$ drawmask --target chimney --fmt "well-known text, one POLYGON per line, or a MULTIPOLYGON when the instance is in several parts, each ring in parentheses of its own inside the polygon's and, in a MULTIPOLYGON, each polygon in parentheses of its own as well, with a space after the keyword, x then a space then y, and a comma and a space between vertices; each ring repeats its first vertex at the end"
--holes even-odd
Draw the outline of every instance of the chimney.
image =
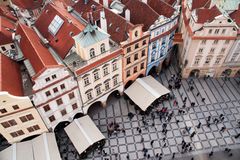
POLYGON ((103 0, 103 6, 107 7, 108 8, 109 7, 108 0, 103 0))
POLYGON ((100 13, 100 21, 101 29, 103 30, 107 33, 108 33, 107 30, 107 23, 104 10, 103 9, 100 13))
POLYGON ((131 10, 127 9, 125 11, 125 19, 130 22, 130 11, 131 10))
POLYGON ((142 0, 143 3, 147 4, 147 0, 142 0))
POLYGON ((88 2, 88 0, 84 0, 84 4, 87 4, 88 2))

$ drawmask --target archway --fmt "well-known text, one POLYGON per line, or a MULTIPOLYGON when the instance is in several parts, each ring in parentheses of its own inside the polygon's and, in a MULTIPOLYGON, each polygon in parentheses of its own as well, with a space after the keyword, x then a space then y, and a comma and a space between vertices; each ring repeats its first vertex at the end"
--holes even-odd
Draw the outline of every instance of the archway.
POLYGON ((62 129, 63 131, 65 127, 71 123, 67 121, 63 121, 63 122, 58 123, 56 127, 54 129, 55 134, 57 134, 57 133, 62 131, 62 129))
POLYGON ((227 69, 223 71, 221 75, 223 77, 227 77, 231 75, 232 71, 231 69, 227 69))
POLYGON ((99 112, 104 109, 103 106, 102 102, 98 101, 94 103, 88 108, 87 114, 92 118, 93 118, 93 116, 99 112))
POLYGON ((143 76, 145 75, 141 74, 136 78, 140 78, 145 77, 143 76))
POLYGON ((126 89, 134 82, 131 80, 129 81, 125 84, 124 89, 126 89))
POLYGON ((0 151, 4 150, 5 149, 10 146, 10 145, 6 139, 4 139, 6 138, 1 135, 3 134, 0 134, 0 151))
POLYGON ((170 59, 169 58, 171 57, 166 57, 162 63, 162 69, 160 70, 164 70, 163 71, 167 69, 169 65, 170 61, 169 63, 170 59))
POLYGON ((236 77, 236 78, 240 77, 240 70, 238 70, 234 77, 236 77))
POLYGON ((39 136, 39 134, 35 135, 33 135, 29 137, 27 137, 21 140, 21 142, 23 142, 31 140, 39 136))
POLYGON ((198 78, 200 73, 200 70, 196 69, 195 69, 191 71, 189 75, 189 77, 194 77, 198 78))
POLYGON ((73 119, 77 119, 84 116, 84 114, 82 113, 77 113, 73 118, 73 119))
POLYGON ((156 66, 154 66, 149 70, 148 75, 154 76, 157 72, 156 70, 156 66))
POLYGON ((108 97, 106 102, 108 106, 109 105, 110 105, 114 103, 114 101, 115 103, 117 99, 121 97, 120 92, 117 90, 113 91, 108 97))

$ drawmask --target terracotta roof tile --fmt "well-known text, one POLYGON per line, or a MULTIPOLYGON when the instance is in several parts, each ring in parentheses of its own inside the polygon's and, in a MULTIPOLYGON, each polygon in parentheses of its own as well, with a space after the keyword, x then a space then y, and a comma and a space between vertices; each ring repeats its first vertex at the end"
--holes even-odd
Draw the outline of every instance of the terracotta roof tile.
POLYGON ((130 10, 130 21, 134 24, 142 24, 144 25, 143 28, 144 31, 147 31, 152 24, 158 19, 159 15, 158 13, 153 10, 150 6, 138 0, 128 0, 130 1, 125 1, 125 10, 128 9, 130 10))
POLYGON ((20 68, 19 64, 12 60, 8 57, 0 53, 0 91, 6 91, 13 95, 18 96, 22 96, 24 95, 23 91, 22 80, 21 75, 20 68))
POLYGON ((177 0, 161 0, 167 3, 172 6, 173 4, 177 2, 177 0))
POLYGON ((175 9, 173 7, 166 3, 160 0, 148 0, 148 5, 153 9, 160 15, 162 15, 168 18, 170 18, 174 13, 175 9))
POLYGON ((214 20, 215 17, 219 15, 221 15, 221 13, 216 6, 214 6, 210 9, 204 8, 197 9, 196 13, 198 17, 197 23, 204 23, 209 21, 209 22, 213 20, 214 20))
POLYGON ((211 0, 193 0, 192 3, 192 9, 190 10, 192 10, 199 8, 203 8, 201 7, 205 8, 209 8, 211 3, 211 0))
POLYGON ((67 10, 60 5, 61 4, 48 4, 40 16, 37 20, 35 24, 37 28, 44 37, 48 40, 50 44, 56 51, 59 55, 60 57, 65 58, 65 57, 74 44, 74 41, 72 37, 80 33, 85 27, 84 25, 74 18, 71 14, 67 12, 67 10), (56 15, 58 15, 64 22, 55 36, 51 34, 48 30, 48 27, 56 15))
POLYGON ((36 74, 37 74, 43 70, 47 69, 45 68, 54 67, 58 65, 58 64, 54 58, 48 50, 48 49, 43 46, 38 36, 34 31, 34 30, 23 24, 20 24, 19 22, 16 33, 20 35, 21 36, 20 43, 20 47, 22 51, 25 58, 29 60, 32 65, 34 69, 36 74))
POLYGON ((0 5, 0 16, 6 17, 7 18, 11 20, 16 22, 17 20, 17 19, 13 14, 11 11, 10 7, 4 6, 5 5, 0 5))
POLYGON ((35 9, 40 8, 43 3, 43 0, 11 0, 13 4, 14 4, 20 7, 20 8, 27 9, 31 9, 31 10, 35 9))
POLYGON ((230 17, 236 22, 239 27, 240 27, 240 6, 239 9, 234 11, 235 12, 230 13, 230 17))
POLYGON ((12 37, 12 33, 13 32, 9 31, 9 29, 14 30, 15 28, 15 24, 9 20, 7 18, 3 17, 0 16, 0 45, 9 44, 9 43, 13 43, 12 37))
POLYGON ((88 4, 85 4, 81 1, 80 1, 74 6, 75 10, 81 14, 82 14, 83 18, 85 18, 87 21, 87 16, 88 12, 92 11, 92 13, 94 21, 99 21, 100 19, 100 12, 104 9, 108 27, 108 33, 110 34, 110 38, 114 40, 115 42, 119 43, 124 41, 128 39, 127 32, 129 32, 127 31, 135 26, 129 22, 128 22, 122 17, 114 13, 108 9, 103 7, 101 4, 97 4, 97 3, 91 0, 89 0, 88 4), (94 12, 91 8, 92 4, 96 5, 96 9, 94 12))

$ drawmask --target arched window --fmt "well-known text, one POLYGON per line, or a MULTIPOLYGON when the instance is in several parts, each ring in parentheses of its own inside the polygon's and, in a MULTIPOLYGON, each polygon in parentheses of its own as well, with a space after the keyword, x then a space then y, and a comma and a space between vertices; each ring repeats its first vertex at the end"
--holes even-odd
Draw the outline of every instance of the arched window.
POLYGON ((90 58, 94 58, 95 56, 95 52, 94 48, 91 48, 90 51, 90 58))
POLYGON ((105 51, 105 44, 103 42, 101 45, 101 53, 104 53, 105 51))

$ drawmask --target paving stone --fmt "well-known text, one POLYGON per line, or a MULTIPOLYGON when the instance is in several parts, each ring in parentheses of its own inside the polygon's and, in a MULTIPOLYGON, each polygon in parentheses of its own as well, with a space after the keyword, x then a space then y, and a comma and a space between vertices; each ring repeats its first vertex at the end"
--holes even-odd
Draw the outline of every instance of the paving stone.
POLYGON ((210 148, 210 145, 208 141, 202 141, 202 144, 203 148, 210 148))
POLYGON ((214 139, 214 137, 212 133, 206 133, 207 139, 214 139))
POLYGON ((216 140, 211 140, 209 141, 211 145, 211 146, 215 147, 219 145, 217 144, 216 140))
POLYGON ((197 143, 194 143, 195 148, 198 150, 202 149, 202 144, 199 142, 195 142, 197 143))
POLYGON ((162 147, 162 151, 164 155, 169 155, 171 153, 169 148, 168 147, 164 147, 163 149, 162 147))

